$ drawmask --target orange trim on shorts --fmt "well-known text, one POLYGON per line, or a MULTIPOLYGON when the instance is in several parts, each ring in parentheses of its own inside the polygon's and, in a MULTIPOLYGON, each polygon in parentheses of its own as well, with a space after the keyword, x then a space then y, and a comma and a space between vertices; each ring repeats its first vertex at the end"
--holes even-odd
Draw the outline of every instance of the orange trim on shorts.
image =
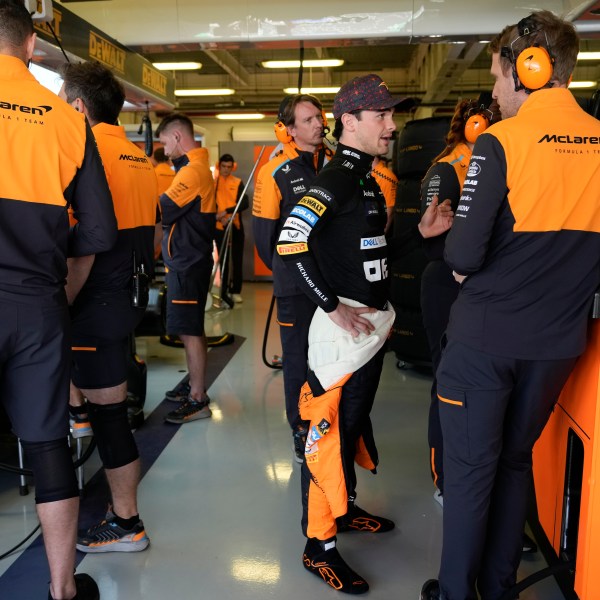
POLYGON ((435 486, 436 485, 438 480, 438 474, 435 468, 435 448, 431 448, 431 470, 433 474, 434 478, 433 482, 435 486))
POLYGON ((196 300, 188 300, 190 301, 184 300, 171 300, 171 303, 174 304, 198 304, 198 301, 196 300))
POLYGON ((450 404, 459 406, 463 406, 465 404, 461 401, 451 400, 443 397, 438 394, 438 399, 443 402, 450 404))
POLYGON ((292 327, 295 325, 292 323, 285 323, 278 320, 276 320, 277 324, 283 327, 292 327))
POLYGON ((97 351, 97 348, 95 347, 72 347, 72 351, 88 351, 92 352, 97 351))

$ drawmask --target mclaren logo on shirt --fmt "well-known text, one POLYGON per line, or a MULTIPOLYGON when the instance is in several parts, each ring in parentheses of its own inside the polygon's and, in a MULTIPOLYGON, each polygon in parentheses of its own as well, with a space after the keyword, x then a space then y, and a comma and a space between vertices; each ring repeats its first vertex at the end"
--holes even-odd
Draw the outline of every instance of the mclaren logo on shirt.
POLYGON ((34 107, 12 103, 4 101, 0 101, 0 109, 10 111, 40 116, 44 116, 44 115, 52 110, 52 106, 41 105, 34 107))
POLYGON ((144 162, 145 164, 149 160, 145 157, 137 157, 132 155, 122 154, 121 154, 119 158, 119 160, 124 160, 134 162, 144 162))
POLYGON ((600 137, 596 136, 574 136, 568 135, 546 134, 537 143, 547 143, 572 144, 593 144, 597 145, 600 144, 600 137))

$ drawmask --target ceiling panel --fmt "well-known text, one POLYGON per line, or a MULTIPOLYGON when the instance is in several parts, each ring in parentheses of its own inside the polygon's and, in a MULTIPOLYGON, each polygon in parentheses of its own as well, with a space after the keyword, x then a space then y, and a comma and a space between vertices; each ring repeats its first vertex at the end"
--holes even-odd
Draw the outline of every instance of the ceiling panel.
MULTIPOLYGON (((544 8, 576 21, 586 50, 600 50, 600 2, 569 0, 528 0, 527 4, 494 0, 380 0, 351 0, 324 3, 320 0, 305 0, 299 3, 265 0, 230 0, 226 6, 195 0, 107 0, 103 2, 64 2, 70 10, 152 61, 194 60, 203 63, 199 72, 176 72, 176 87, 230 87, 236 90, 234 96, 182 99, 178 101, 179 108, 192 114, 209 115, 225 110, 275 112, 283 95, 283 88, 296 86, 299 78, 298 70, 273 71, 262 67, 261 61, 299 59, 302 47, 305 59, 330 57, 344 59, 343 67, 332 69, 305 69, 302 74, 303 86, 340 85, 354 76, 371 72, 379 73, 394 93, 415 96, 436 111, 450 112, 459 97, 473 97, 492 86, 485 41, 509 23, 514 23, 535 9, 544 8), (427 89, 433 80, 439 89, 427 89)), ((600 81, 600 60, 577 67, 575 76, 600 81)), ((334 95, 322 95, 325 106, 330 107, 334 95)))

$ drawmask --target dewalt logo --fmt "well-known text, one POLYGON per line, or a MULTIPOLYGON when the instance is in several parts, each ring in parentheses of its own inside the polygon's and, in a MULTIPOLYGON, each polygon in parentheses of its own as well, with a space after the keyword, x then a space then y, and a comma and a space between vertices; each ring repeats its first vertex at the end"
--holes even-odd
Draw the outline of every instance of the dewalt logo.
POLYGON ((113 44, 95 32, 90 31, 89 38, 89 57, 98 61, 108 67, 113 68, 123 74, 125 73, 125 66, 126 52, 113 44))
POLYGON ((546 134, 537 143, 547 143, 570 144, 600 144, 600 137, 596 136, 572 136, 568 135, 546 134))
POLYGON ((33 115, 39 116, 43 116, 47 113, 52 110, 52 106, 42 105, 34 107, 13 103, 2 101, 0 101, 0 109, 10 111, 33 115))
POLYGON ((144 86, 164 96, 166 95, 167 87, 167 78, 162 74, 149 66, 145 64, 142 67, 142 82, 144 86))
POLYGON ((322 203, 315 199, 308 196, 303 197, 298 203, 299 205, 303 205, 309 208, 318 215, 321 216, 325 212, 326 208, 322 203))

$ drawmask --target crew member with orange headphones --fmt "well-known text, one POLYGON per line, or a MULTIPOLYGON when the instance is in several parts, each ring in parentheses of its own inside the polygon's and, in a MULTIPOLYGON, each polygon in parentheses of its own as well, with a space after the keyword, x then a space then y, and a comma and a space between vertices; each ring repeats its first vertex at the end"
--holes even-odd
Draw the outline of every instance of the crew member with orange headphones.
POLYGON ((245 234, 240 213, 250 205, 247 196, 241 197, 244 186, 242 180, 232 174, 236 170, 237 166, 231 154, 224 154, 220 157, 215 174, 215 194, 217 207, 215 241, 220 252, 225 230, 239 202, 239 207, 233 221, 230 240, 230 247, 226 264, 221 264, 221 295, 231 293, 231 298, 236 304, 243 301, 241 293, 243 275, 242 271, 245 234), (231 282, 229 267, 231 263, 231 282))
MULTIPOLYGON (((448 231, 440 236, 424 239, 423 248, 429 261, 421 277, 421 302, 423 321, 431 353, 434 378, 431 390, 431 402, 428 432, 431 471, 436 489, 434 498, 443 505, 443 485, 442 434, 439 420, 435 373, 441 357, 440 341, 448 323, 450 308, 458 294, 459 286, 452 276, 452 272, 443 259, 444 246, 448 231)), ((456 211, 475 141, 496 116, 489 108, 492 101, 491 93, 481 95, 477 101, 462 100, 457 103, 446 140, 446 147, 434 160, 423 180, 421 188, 421 209, 423 214, 435 195, 441 200, 451 199, 452 211, 456 211)))
POLYGON ((534 447, 579 356, 585 349, 594 294, 600 286, 600 163, 598 159, 600 123, 580 107, 568 88, 579 50, 579 38, 572 24, 545 10, 534 13, 506 28, 491 42, 493 88, 503 119, 484 132, 475 144, 453 226, 445 242, 444 258, 461 287, 452 307, 445 345, 436 375, 440 417, 444 439, 444 497, 443 542, 439 580, 428 580, 421 590, 421 600, 498 600, 514 590, 530 491, 534 447))
POLYGON ((298 462, 303 463, 306 437, 306 427, 300 419, 298 405, 301 388, 307 376, 308 329, 316 306, 291 279, 284 264, 275 249, 279 233, 291 210, 303 196, 325 163, 327 151, 323 145, 326 126, 322 105, 315 96, 304 94, 285 97, 280 106, 275 131, 278 139, 283 145, 273 158, 260 169, 257 177, 253 201, 253 230, 258 255, 268 268, 273 271, 274 293, 277 299, 277 320, 279 324, 283 354, 283 368, 286 414, 293 433, 294 458, 298 462))

